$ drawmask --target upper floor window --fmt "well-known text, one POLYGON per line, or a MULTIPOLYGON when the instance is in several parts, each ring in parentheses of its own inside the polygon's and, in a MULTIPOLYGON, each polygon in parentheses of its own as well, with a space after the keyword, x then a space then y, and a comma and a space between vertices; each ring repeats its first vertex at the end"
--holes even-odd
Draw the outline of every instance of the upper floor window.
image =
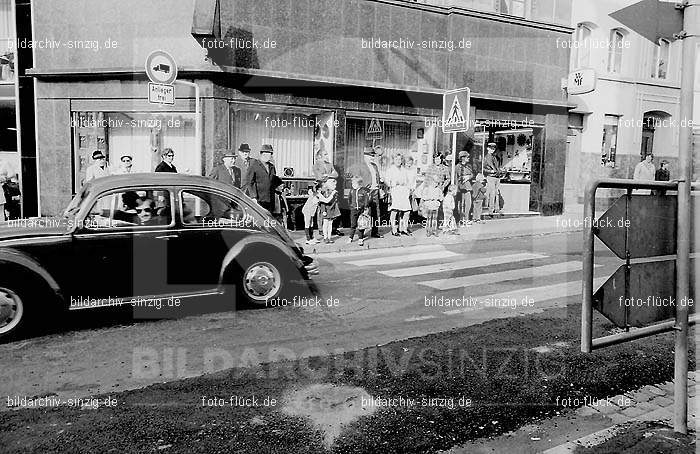
POLYGON ((14 81, 14 63, 16 42, 14 28, 14 20, 12 12, 11 0, 0 0, 0 83, 5 83, 14 81))
POLYGON ((575 49, 577 50, 575 62, 576 64, 576 68, 582 68, 589 67, 591 63, 591 56, 590 54, 592 46, 592 31, 589 25, 579 24, 576 31, 576 44, 575 49))
POLYGON ((522 17, 526 17, 526 0, 505 0, 504 4, 505 8, 505 11, 502 11, 503 13, 515 16, 522 17))
POLYGON ((667 77, 667 73, 669 65, 670 51, 670 41, 661 38, 655 47, 655 51, 652 63, 653 64, 651 74, 651 78, 666 79, 667 77))
POLYGON ((612 29, 608 49, 608 67, 607 69, 609 73, 614 73, 618 74, 621 72, 622 62, 622 55, 625 44, 625 37, 622 31, 618 29, 612 29))

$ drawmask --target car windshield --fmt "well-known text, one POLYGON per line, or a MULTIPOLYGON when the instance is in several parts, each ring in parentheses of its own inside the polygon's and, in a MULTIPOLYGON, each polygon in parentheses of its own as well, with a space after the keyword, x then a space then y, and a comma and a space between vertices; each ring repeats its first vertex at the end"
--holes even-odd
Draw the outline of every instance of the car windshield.
POLYGON ((82 203, 86 199, 89 192, 87 188, 83 188, 80 192, 75 195, 62 215, 66 218, 74 218, 79 210, 82 203))

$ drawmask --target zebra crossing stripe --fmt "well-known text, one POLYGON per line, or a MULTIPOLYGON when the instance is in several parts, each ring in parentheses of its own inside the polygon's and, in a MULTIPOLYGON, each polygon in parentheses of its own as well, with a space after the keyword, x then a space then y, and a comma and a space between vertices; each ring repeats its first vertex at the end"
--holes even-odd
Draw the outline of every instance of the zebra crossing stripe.
MULTIPOLYGON (((511 301, 515 300, 519 304, 526 298, 534 300, 536 309, 537 303, 549 300, 574 296, 582 294, 582 283, 578 281, 577 281, 538 287, 519 289, 515 291, 476 297, 475 302, 472 306, 453 310, 444 311, 444 315, 453 315, 471 312, 475 310, 489 308, 488 304, 498 309, 497 302, 511 301)), ((607 278, 598 278, 594 280, 594 288, 597 288, 605 282, 607 278)))
POLYGON ((356 251, 351 251, 327 253, 323 253, 319 254, 319 258, 327 259, 330 258, 347 258, 369 256, 375 256, 379 255, 383 256, 394 255, 401 255, 420 252, 439 251, 443 251, 447 249, 442 245, 419 245, 417 246, 386 248, 365 249, 356 251))
POLYGON ((446 251, 439 251, 395 256, 383 257, 345 262, 348 264, 362 267, 363 266, 372 266, 391 265, 401 263, 413 262, 425 260, 432 260, 453 257, 460 257, 463 255, 444 250, 446 251))
POLYGON ((445 279, 439 279, 420 282, 418 284, 441 290, 448 290, 472 286, 473 285, 482 285, 522 279, 540 277, 566 273, 582 270, 582 261, 571 261, 566 262, 546 265, 537 267, 528 267, 519 269, 459 277, 453 277, 445 279))
POLYGON ((378 273, 391 277, 406 277, 450 271, 464 270, 474 268, 479 268, 494 265, 546 258, 550 256, 538 254, 528 253, 513 253, 506 255, 493 256, 491 253, 487 256, 452 262, 396 269, 384 271, 378 273))
POLYGON ((406 319, 404 321, 408 322, 412 322, 425 320, 437 318, 437 317, 433 315, 430 315, 426 316, 417 316, 406 319))

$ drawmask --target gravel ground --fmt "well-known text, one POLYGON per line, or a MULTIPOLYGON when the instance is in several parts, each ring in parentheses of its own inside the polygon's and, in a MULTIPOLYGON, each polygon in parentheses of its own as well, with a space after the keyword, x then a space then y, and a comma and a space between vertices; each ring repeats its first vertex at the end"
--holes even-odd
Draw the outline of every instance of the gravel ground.
POLYGON ((591 448, 580 448, 575 451, 576 454, 601 454, 605 453, 616 454, 642 454, 655 453, 678 454, 694 454, 696 450, 696 437, 694 433, 686 435, 675 433, 672 428, 653 422, 640 422, 624 428, 622 432, 598 446, 591 448))
MULTIPOLYGON (((579 353, 580 307, 574 306, 531 316, 494 320, 467 328, 407 340, 347 354, 233 370, 210 376, 156 385, 110 396, 118 402, 114 407, 26 409, 0 413, 0 444, 5 452, 188 452, 295 453, 328 452, 324 431, 305 418, 288 415, 281 409, 288 391, 320 383, 359 387, 375 398, 398 399, 394 406, 382 405, 374 413, 347 424, 329 449, 336 453, 434 453, 480 437, 493 437, 562 411, 564 400, 607 397, 673 378, 672 334, 666 334, 586 354, 579 353), (228 404, 236 396, 249 399, 246 406, 228 404), (219 406, 210 406, 211 398, 222 399, 219 406)), ((611 331, 614 327, 598 317, 595 324, 596 337, 611 331)), ((336 402, 316 402, 332 417, 336 402)))

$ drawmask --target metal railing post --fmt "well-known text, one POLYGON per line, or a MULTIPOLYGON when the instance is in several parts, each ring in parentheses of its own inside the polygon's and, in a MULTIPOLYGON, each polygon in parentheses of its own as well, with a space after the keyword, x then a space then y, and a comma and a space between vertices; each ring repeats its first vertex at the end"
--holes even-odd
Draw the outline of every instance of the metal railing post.
POLYGON ((594 252, 595 238, 594 233, 595 211, 595 196, 598 185, 598 181, 593 181, 586 189, 584 200, 584 211, 583 215, 584 229, 583 228, 584 235, 582 273, 583 278, 582 283, 582 296, 583 294, 581 322, 582 324, 581 339, 581 351, 585 353, 590 353, 592 345, 593 288, 594 270, 594 252))

